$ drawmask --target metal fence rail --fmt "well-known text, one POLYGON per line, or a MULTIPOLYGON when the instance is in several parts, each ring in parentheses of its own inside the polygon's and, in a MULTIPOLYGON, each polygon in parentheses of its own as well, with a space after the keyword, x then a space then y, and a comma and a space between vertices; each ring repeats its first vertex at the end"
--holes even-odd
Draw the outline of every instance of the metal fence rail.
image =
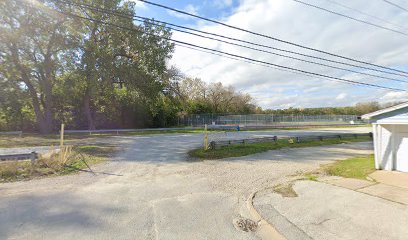
POLYGON ((22 136, 23 132, 21 131, 9 131, 7 132, 0 132, 0 135, 17 135, 22 136))
POLYGON ((320 136, 312 135, 308 136, 290 137, 279 137, 275 136, 271 137, 256 138, 244 139, 231 140, 215 141, 211 141, 210 144, 210 149, 218 149, 225 146, 241 144, 249 144, 263 142, 276 142, 279 140, 288 140, 292 139, 295 142, 299 143, 303 141, 312 140, 317 140, 324 141, 324 139, 336 139, 351 138, 355 138, 363 136, 368 136, 372 138, 372 134, 371 132, 369 133, 345 134, 322 135, 320 136))
POLYGON ((183 116, 178 119, 178 124, 181 126, 201 126, 205 124, 212 125, 231 125, 254 126, 294 125, 302 125, 325 124, 344 124, 357 123, 362 121, 355 115, 313 115, 291 114, 256 114, 240 115, 218 114, 197 114, 195 115, 191 115, 183 116))
POLYGON ((6 154, 0 155, 0 161, 14 161, 25 160, 29 160, 34 161, 38 159, 38 153, 34 152, 30 152, 32 153, 8 154, 6 154))

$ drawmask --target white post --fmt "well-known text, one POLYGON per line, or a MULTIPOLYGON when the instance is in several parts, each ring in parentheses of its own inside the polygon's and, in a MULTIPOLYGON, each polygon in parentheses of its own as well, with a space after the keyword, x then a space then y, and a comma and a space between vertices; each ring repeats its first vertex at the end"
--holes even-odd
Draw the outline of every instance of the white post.
POLYGON ((61 124, 60 137, 60 159, 61 161, 59 162, 63 162, 64 152, 63 148, 64 146, 64 124, 61 124))

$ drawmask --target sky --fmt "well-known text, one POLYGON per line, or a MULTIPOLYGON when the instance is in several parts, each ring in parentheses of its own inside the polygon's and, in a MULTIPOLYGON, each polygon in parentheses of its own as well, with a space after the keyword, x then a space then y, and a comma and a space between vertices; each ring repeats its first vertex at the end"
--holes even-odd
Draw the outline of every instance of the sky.
MULTIPOLYGON (((302 0, 305 2, 329 9, 336 12, 399 31, 407 34, 400 34, 358 22, 310 7, 292 0, 179 0, 175 1, 151 0, 158 3, 216 20, 228 24, 306 46, 380 65, 408 71, 408 27, 405 23, 408 19, 408 12, 380 0, 302 0)), ((277 109, 293 107, 307 108, 312 107, 348 106, 361 102, 376 101, 382 102, 408 101, 408 93, 398 92, 348 84, 257 65, 196 51, 188 48, 177 46, 169 64, 179 68, 185 75, 200 78, 208 83, 217 82, 232 86, 238 91, 251 94, 256 104, 265 109, 277 109)), ((196 37, 174 31, 173 39, 255 59, 281 65, 350 80, 404 89, 408 89, 408 83, 404 83, 377 78, 325 67, 281 57, 269 54, 196 37)), ((344 60, 261 37, 156 7, 134 0, 137 4, 136 15, 148 17, 261 44, 340 61, 344 60)), ((335 66, 408 81, 408 77, 388 75, 341 65, 335 66)), ((396 3, 408 8, 408 3, 403 0, 392 0, 396 3)), ((305 57, 299 57, 308 60, 313 60, 305 57)))

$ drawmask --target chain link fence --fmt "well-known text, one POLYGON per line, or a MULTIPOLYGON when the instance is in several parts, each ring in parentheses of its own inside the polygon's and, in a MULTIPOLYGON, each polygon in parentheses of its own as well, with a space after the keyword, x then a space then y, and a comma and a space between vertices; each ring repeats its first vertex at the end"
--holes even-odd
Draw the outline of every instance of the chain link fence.
POLYGON ((311 115, 289 114, 256 114, 242 115, 220 114, 195 114, 179 117, 178 122, 179 126, 192 126, 194 127, 207 125, 237 125, 245 127, 277 127, 281 126, 284 127, 297 126, 320 125, 332 125, 355 124, 359 124, 363 123, 359 117, 355 115, 311 115))

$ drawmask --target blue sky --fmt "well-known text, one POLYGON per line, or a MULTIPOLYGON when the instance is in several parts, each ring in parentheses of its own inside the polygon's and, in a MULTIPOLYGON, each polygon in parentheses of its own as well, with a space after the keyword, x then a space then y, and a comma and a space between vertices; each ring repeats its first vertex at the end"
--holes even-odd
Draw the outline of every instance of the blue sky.
MULTIPOLYGON (((151 0, 151 1, 220 21, 274 37, 368 62, 408 71, 408 45, 406 36, 370 26, 308 7, 291 0, 219 0, 189 1, 185 0, 175 1, 151 0)), ((221 82, 225 85, 231 85, 239 91, 251 94, 257 104, 265 108, 348 106, 359 102, 372 101, 388 102, 408 100, 407 92, 393 92, 330 81, 319 78, 290 73, 279 70, 249 64, 176 46, 175 54, 168 64, 174 65, 188 76, 200 78, 208 83, 221 82)), ((174 32, 173 39, 185 41, 198 45, 260 60, 355 81, 408 89, 408 83, 400 83, 318 66, 207 40, 180 33, 174 32)), ((408 33, 408 13, 394 7, 379 0, 307 0, 307 2, 360 19, 408 33)), ((138 3, 137 14, 170 22, 266 45, 337 60, 339 59, 295 47, 202 21, 145 4, 138 3)), ((378 73, 382 76, 393 77, 408 81, 408 77, 391 76, 378 73)), ((405 0, 393 0, 397 3, 408 7, 405 0)), ((366 73, 379 74, 376 72, 361 70, 366 73)))
MULTIPOLYGON (((237 6, 239 6, 239 0, 206 0, 202 1, 198 0, 181 0, 175 1, 155 0, 153 2, 169 6, 192 13, 202 16, 210 18, 219 19, 230 15, 237 6)), ((176 14, 170 11, 165 10, 157 7, 151 6, 147 4, 143 4, 143 7, 137 7, 137 14, 144 16, 162 20, 166 21, 170 21, 173 23, 190 25, 195 23, 196 19, 187 17, 180 14, 176 14)))

